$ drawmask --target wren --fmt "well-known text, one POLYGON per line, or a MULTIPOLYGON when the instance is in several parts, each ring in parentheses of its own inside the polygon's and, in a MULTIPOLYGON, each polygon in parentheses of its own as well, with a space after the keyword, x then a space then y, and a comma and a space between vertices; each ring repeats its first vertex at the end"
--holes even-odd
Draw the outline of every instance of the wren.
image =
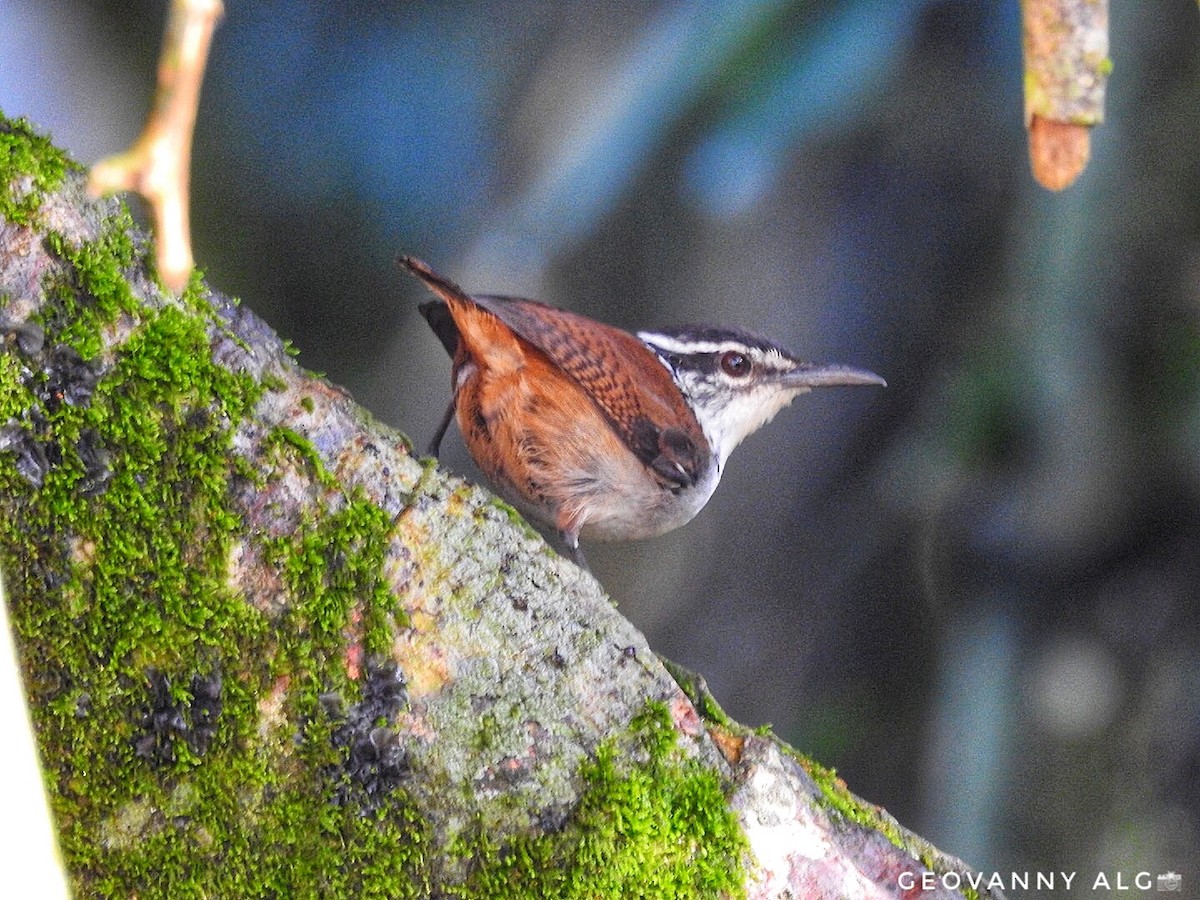
POLYGON ((634 540, 660 535, 690 521, 710 499, 732 450, 795 398, 813 388, 834 385, 886 385, 881 377, 863 369, 803 362, 769 340, 738 330, 699 328, 630 333, 571 312, 526 299, 469 294, 416 258, 401 256, 398 263, 423 281, 438 299, 421 304, 420 310, 451 357, 453 398, 430 446, 435 456, 451 419, 455 417, 469 453, 500 494, 524 513, 556 529, 577 563, 586 566, 578 540, 634 540))

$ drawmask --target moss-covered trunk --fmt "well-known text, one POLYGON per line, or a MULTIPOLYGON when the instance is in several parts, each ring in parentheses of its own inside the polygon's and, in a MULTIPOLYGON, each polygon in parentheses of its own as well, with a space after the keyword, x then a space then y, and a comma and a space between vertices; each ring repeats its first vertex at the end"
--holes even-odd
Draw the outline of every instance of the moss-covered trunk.
POLYGON ((79 897, 610 897, 839 896, 852 889, 897 894, 899 872, 964 871, 766 737, 748 734, 684 692, 589 576, 551 552, 507 507, 413 456, 405 438, 375 421, 336 388, 302 370, 260 320, 195 278, 178 300, 162 294, 150 274, 146 246, 120 202, 87 200, 81 174, 24 123, 0 122, 0 559, 63 854, 79 897))

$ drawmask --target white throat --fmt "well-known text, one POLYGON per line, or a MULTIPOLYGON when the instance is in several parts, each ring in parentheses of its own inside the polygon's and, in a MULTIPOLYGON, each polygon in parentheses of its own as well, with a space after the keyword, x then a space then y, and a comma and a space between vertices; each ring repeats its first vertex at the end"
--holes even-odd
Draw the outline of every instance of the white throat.
POLYGON ((761 386, 744 393, 733 394, 723 403, 695 403, 694 410, 696 415, 716 457, 718 468, 723 470, 725 462, 733 451, 744 439, 770 421, 798 395, 807 392, 808 388, 800 387, 793 391, 780 391, 777 386, 761 386))

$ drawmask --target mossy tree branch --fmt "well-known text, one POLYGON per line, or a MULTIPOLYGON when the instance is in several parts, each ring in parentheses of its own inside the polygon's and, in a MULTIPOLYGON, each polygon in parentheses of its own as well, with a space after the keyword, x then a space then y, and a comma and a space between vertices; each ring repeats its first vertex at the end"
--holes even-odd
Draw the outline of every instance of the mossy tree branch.
POLYGON ((0 121, 0 562, 63 853, 78 896, 681 897, 894 896, 901 873, 970 874, 769 736, 750 732, 725 719, 696 678, 673 678, 590 577, 562 559, 489 494, 444 474, 335 387, 301 369, 261 320, 194 277, 179 299, 163 293, 150 270, 147 245, 118 201, 89 201, 82 174, 24 124, 0 121))

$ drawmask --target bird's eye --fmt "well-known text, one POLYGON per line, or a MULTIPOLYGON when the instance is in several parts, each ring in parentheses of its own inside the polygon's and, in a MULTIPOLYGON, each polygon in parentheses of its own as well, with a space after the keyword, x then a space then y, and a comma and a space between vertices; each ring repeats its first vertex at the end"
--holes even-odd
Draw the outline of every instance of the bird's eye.
POLYGON ((721 369, 729 376, 739 378, 749 375, 752 367, 750 358, 741 352, 731 350, 722 354, 719 361, 721 369))

